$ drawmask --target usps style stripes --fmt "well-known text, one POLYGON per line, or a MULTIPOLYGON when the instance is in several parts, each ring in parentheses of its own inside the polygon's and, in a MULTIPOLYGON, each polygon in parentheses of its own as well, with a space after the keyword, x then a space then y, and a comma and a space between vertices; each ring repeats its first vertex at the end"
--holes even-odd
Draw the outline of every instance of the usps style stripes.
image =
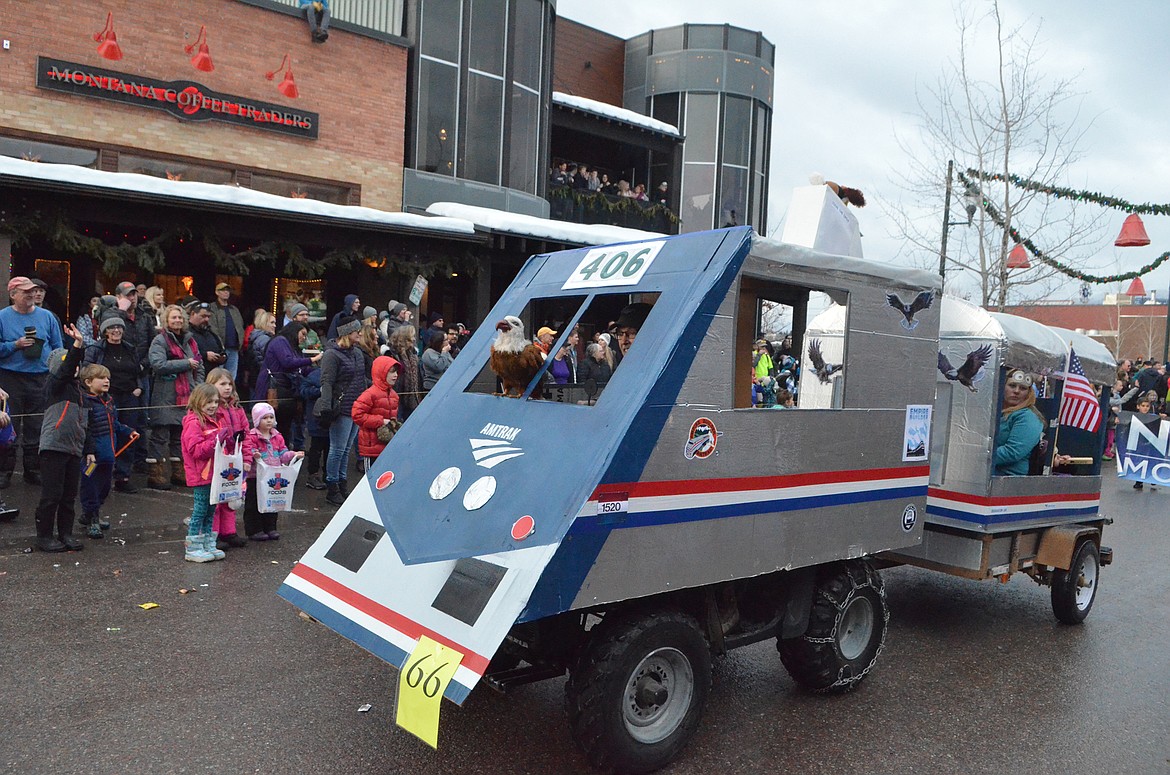
POLYGON ((394 666, 401 667, 421 636, 425 635, 465 655, 444 693, 444 697, 461 705, 488 667, 490 659, 472 651, 466 646, 453 641, 370 599, 302 562, 295 565, 278 591, 279 595, 330 628, 394 666))
POLYGON ((985 496, 962 493, 931 487, 928 492, 927 503, 927 515, 943 523, 954 521, 958 526, 967 525, 989 526, 1032 522, 1047 522, 1060 517, 1077 518, 1083 516, 1089 517, 1097 514, 1100 502, 1100 492, 1022 496, 985 496))
POLYGON ((823 507, 922 497, 926 494, 930 467, 921 465, 892 468, 825 472, 779 476, 628 483, 600 485, 580 511, 573 530, 620 529, 780 512, 823 507), (623 493, 628 497, 628 511, 617 521, 609 514, 599 514, 598 504, 623 493))

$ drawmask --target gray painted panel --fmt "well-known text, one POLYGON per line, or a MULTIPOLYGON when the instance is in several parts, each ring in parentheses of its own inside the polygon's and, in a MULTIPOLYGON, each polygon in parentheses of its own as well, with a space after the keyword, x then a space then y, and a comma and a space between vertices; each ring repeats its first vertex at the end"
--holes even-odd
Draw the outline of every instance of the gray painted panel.
POLYGON ((403 170, 403 210, 423 210, 436 202, 453 202, 545 218, 549 216, 549 203, 542 198, 512 189, 408 168, 403 170))

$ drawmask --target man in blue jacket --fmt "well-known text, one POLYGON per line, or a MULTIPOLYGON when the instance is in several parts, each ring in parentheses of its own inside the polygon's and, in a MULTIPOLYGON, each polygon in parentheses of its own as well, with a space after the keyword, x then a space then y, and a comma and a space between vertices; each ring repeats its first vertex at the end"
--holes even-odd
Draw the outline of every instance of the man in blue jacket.
MULTIPOLYGON (((23 453, 24 476, 27 483, 39 485, 41 480, 38 454, 42 417, 23 418, 19 415, 38 415, 43 412, 48 372, 48 357, 50 352, 63 347, 62 329, 55 315, 36 305, 37 287, 27 276, 12 277, 7 286, 12 304, 0 310, 0 388, 9 394, 8 406, 23 453)), ((15 466, 16 444, 0 449, 0 490, 9 487, 15 466)))

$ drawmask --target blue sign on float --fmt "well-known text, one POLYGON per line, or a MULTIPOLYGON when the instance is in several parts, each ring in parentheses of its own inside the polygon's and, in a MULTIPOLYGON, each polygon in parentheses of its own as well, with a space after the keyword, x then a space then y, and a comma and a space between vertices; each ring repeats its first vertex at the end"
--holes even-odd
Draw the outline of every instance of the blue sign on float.
POLYGON ((1167 453, 1170 439, 1170 423, 1154 415, 1132 413, 1128 423, 1124 422, 1117 427, 1116 444, 1119 478, 1153 484, 1170 486, 1170 457, 1167 453))

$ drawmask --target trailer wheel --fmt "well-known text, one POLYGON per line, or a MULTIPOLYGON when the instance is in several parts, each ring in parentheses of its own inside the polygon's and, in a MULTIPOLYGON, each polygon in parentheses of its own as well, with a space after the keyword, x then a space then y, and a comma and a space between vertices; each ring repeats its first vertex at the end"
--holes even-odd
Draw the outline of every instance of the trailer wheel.
POLYGON ((1054 614, 1058 621, 1069 625, 1082 623, 1089 613, 1095 600, 1099 578, 1100 562, 1099 551, 1094 540, 1085 540, 1079 545, 1074 554, 1068 571, 1054 569, 1052 573, 1051 588, 1051 603, 1054 614))
POLYGON ((603 620, 573 667, 566 685, 566 704, 573 736, 592 766, 609 772, 648 773, 665 766, 681 752, 697 728, 711 682, 711 659, 709 647, 695 619, 673 611, 603 620))
POLYGON ((889 616, 882 579, 876 569, 867 561, 851 561, 827 566, 818 573, 808 627, 803 636, 777 640, 777 650, 788 673, 802 687, 815 693, 842 693, 853 689, 873 667, 883 647, 889 616))

